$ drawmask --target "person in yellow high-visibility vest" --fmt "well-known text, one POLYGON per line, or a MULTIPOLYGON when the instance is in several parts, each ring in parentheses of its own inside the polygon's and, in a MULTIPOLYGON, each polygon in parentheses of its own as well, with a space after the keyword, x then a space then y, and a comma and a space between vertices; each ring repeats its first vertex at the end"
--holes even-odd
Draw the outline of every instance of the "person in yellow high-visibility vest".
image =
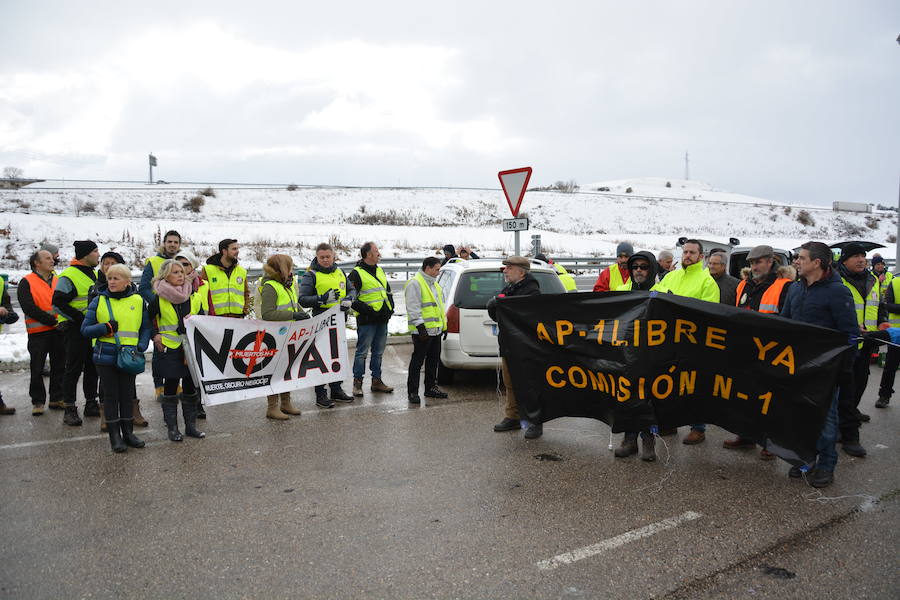
POLYGON ((66 365, 63 383, 63 397, 65 404, 64 424, 72 426, 83 425, 76 406, 76 391, 79 378, 82 378, 82 387, 85 399, 84 417, 98 417, 100 412, 97 396, 98 375, 91 359, 92 342, 81 335, 80 326, 88 305, 89 290, 96 283, 97 275, 96 269, 100 258, 98 247, 92 240, 74 241, 75 257, 69 266, 60 273, 57 285, 53 295, 53 304, 60 316, 58 327, 65 337, 66 349, 66 365))
MULTIPOLYGON (((161 245, 157 250, 157 254, 147 259, 142 274, 139 286, 139 292, 146 303, 152 302, 155 295, 152 288, 152 280, 157 274, 161 265, 165 260, 174 258, 181 247, 182 239, 180 234, 174 230, 169 230, 163 236, 161 245)), ((156 372, 158 362, 153 360, 151 367, 157 399, 161 398, 163 388, 162 378, 156 372)), ((156 353, 154 349, 154 359, 156 353)))
POLYGON ((436 279, 441 267, 440 260, 435 257, 426 257, 423 262, 421 271, 408 281, 404 290, 408 325, 413 342, 413 349, 408 369, 407 389, 409 404, 420 404, 421 400, 418 393, 420 372, 424 363, 425 368, 424 383, 424 397, 445 399, 449 395, 437 387, 437 373, 441 349, 441 336, 447 328, 447 322, 443 292, 436 279))
POLYGON ((210 311, 212 315, 238 318, 242 318, 249 312, 250 304, 250 295, 246 269, 238 264, 239 246, 237 239, 224 239, 219 242, 219 252, 207 259, 202 276, 210 284, 210 294, 211 302, 210 311))
POLYGON ((394 388, 383 383, 381 370, 382 358, 388 334, 388 322, 393 314, 394 306, 393 298, 387 278, 382 268, 378 266, 381 256, 377 245, 371 241, 363 244, 360 250, 361 257, 356 266, 348 275, 348 281, 358 292, 357 298, 352 303, 351 307, 355 312, 357 323, 357 343, 353 366, 353 396, 363 396, 363 378, 365 371, 365 361, 371 347, 371 356, 369 366, 372 378, 371 388, 373 392, 392 393, 394 388))
MULTIPOLYGON (((356 290, 348 282, 348 278, 335 263, 335 252, 330 244, 323 242, 316 247, 315 256, 301 278, 299 285, 299 302, 301 306, 312 309, 313 317, 339 304, 346 317, 346 314, 356 297, 356 290)), ((331 395, 329 399, 324 383, 315 387, 316 405, 321 408, 332 408, 335 402, 353 402, 354 398, 343 390, 341 380, 329 384, 331 395)))
MULTIPOLYGON (((570 292, 577 292, 577 285, 574 278, 565 267, 549 258, 543 253, 539 253, 535 255, 535 259, 545 262, 553 267, 557 272, 559 278, 567 293, 570 292)), ((617 288, 611 288, 612 292, 617 288)))
MULTIPOLYGON (((893 388, 897 370, 900 366, 900 346, 888 345, 887 352, 879 392, 879 397, 875 404, 875 408, 887 408, 894 391, 893 388)), ((900 277, 893 277, 890 282, 883 297, 884 305, 888 313, 887 327, 900 331, 900 277)))
POLYGON ((629 280, 630 274, 627 268, 628 259, 635 253, 632 244, 628 242, 622 242, 618 244, 616 251, 616 263, 605 269, 601 272, 593 288, 594 292, 612 291, 616 290, 629 280))

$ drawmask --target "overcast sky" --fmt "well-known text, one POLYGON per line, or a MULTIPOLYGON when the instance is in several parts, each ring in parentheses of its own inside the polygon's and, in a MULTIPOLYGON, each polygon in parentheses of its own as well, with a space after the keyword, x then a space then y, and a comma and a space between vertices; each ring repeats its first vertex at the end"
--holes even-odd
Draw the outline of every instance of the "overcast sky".
POLYGON ((497 187, 496 171, 530 165, 537 184, 573 179, 579 183, 647 176, 683 178, 685 150, 691 153, 691 177, 723 189, 788 202, 862 201, 896 205, 900 180, 900 1, 814 1, 576 2, 357 2, 169 1, 125 2, 6 0, 0 30, 0 166, 20 166, 30 176, 50 178, 146 179, 148 151, 159 156, 156 177, 172 181, 287 182, 310 184, 497 187))

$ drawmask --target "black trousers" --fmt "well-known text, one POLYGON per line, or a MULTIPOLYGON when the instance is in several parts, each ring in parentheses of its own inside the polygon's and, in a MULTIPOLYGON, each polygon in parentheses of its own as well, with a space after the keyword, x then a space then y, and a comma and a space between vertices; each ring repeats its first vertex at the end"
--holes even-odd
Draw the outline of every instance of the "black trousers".
POLYGON ((871 352, 875 345, 869 342, 864 342, 862 348, 858 349, 852 365, 852 376, 843 375, 839 377, 838 413, 839 431, 844 442, 858 442, 860 424, 858 406, 868 383, 871 352))
POLYGON ((133 401, 136 397, 135 375, 127 373, 114 366, 104 365, 96 365, 96 369, 99 375, 102 392, 104 416, 107 423, 113 423, 119 420, 133 421, 133 401))
POLYGON ((884 369, 880 384, 879 396, 890 399, 894 391, 893 388, 898 367, 900 367, 900 347, 892 346, 888 346, 887 351, 884 369))
POLYGON ((98 375, 92 359, 92 350, 91 340, 83 337, 79 329, 73 322, 65 332, 66 363, 63 384, 64 403, 68 406, 76 406, 76 393, 79 377, 82 377, 82 385, 85 401, 96 400, 97 396, 98 375))
POLYGON ((413 350, 408 369, 407 393, 417 393, 419 388, 419 378, 423 363, 425 367, 425 373, 424 377, 425 391, 435 387, 441 348, 441 335, 430 336, 424 341, 420 340, 418 335, 412 335, 413 350))
POLYGON ((66 350, 65 339, 62 333, 55 329, 48 331, 29 335, 27 346, 30 356, 30 379, 29 394, 33 405, 42 405, 46 402, 47 396, 43 381, 43 367, 49 355, 51 372, 49 386, 50 402, 64 401, 63 382, 65 370, 65 356, 66 350))
POLYGON ((182 393, 186 395, 194 394, 197 390, 197 389, 191 377, 185 377, 183 378, 166 378, 163 380, 164 394, 168 396, 176 395, 179 382, 181 382, 182 389, 182 393))

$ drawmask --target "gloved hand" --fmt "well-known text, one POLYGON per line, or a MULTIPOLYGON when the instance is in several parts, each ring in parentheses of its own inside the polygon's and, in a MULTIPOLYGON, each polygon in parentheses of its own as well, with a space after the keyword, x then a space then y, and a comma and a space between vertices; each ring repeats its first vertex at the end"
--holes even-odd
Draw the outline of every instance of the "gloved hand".
POLYGON ((110 320, 110 321, 106 323, 107 327, 107 330, 110 334, 118 332, 119 328, 119 323, 115 320, 110 320))
POLYGON ((340 304, 341 310, 345 312, 349 310, 352 304, 351 300, 344 298, 346 299, 342 300, 340 304))
POLYGON ((71 321, 66 320, 68 321, 63 321, 58 323, 57 326, 57 330, 64 333, 68 330, 71 324, 71 321))
POLYGON ((5 318, 4 324, 13 324, 19 320, 19 315, 14 311, 9 311, 5 318))
POLYGON ((337 300, 337 296, 334 290, 330 290, 324 293, 319 296, 319 304, 324 305, 336 302, 337 300))
POLYGON ((424 324, 419 324, 417 327, 417 336, 418 340, 423 342, 428 340, 429 336, 426 328, 424 324))

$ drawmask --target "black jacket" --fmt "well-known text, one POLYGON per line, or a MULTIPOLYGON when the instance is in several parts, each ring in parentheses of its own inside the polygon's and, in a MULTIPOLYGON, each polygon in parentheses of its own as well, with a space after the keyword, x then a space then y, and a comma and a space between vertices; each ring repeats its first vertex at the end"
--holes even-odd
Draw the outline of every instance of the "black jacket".
MULTIPOLYGON (((316 273, 330 274, 339 268, 334 264, 329 268, 323 268, 314 257, 309 268, 303 275, 300 281, 299 288, 299 304, 304 307, 313 309, 313 315, 316 315, 327 310, 321 307, 320 295, 316 292, 316 273)), ((356 288, 353 286, 348 277, 348 284, 346 292, 346 297, 353 301, 356 299, 356 288)))
MULTIPOLYGON (((348 274, 348 282, 357 292, 357 296, 354 300, 351 306, 353 310, 357 311, 357 326, 386 323, 389 321, 393 313, 394 302, 389 282, 386 282, 386 289, 389 302, 384 303, 380 311, 376 312, 367 304, 358 300, 358 294, 361 293, 362 285, 359 274, 354 270, 348 274)), ((377 265, 371 266, 360 260, 356 265, 375 277, 377 270, 377 265)))
MULTIPOLYGON (((84 317, 80 311, 71 307, 69 303, 77 296, 77 291, 74 286, 74 281, 70 288, 65 291, 61 290, 59 283, 54 291, 52 302, 59 312, 63 314, 79 327, 84 317)), ((96 271, 94 268, 79 264, 74 266, 96 283, 96 271)))
POLYGON ((720 303, 732 306, 736 306, 736 290, 741 281, 725 272, 718 279, 714 277, 713 278, 716 282, 720 291, 720 303))
MULTIPOLYGON (((496 314, 496 309, 498 301, 511 297, 538 295, 542 293, 538 282, 531 273, 526 273, 522 280, 508 285, 502 289, 500 293, 495 297, 488 301, 487 306, 488 314, 492 320, 497 321, 496 314)), ((500 355, 504 356, 503 328, 500 328, 498 338, 500 355)))

